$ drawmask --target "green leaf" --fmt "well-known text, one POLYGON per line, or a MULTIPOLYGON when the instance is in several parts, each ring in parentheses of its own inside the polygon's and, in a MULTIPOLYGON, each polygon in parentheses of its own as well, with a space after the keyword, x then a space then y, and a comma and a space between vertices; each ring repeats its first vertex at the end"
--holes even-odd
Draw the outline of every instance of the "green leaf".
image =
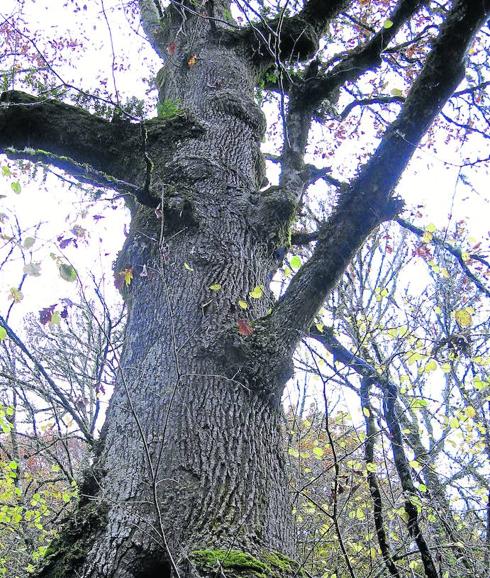
POLYGON ((195 270, 186 262, 184 262, 184 268, 189 271, 192 272, 195 270))
POLYGON ((212 291, 216 292, 220 291, 222 287, 221 284, 217 283, 215 283, 211 285, 210 284, 209 289, 212 291))
POLYGON ((35 238, 31 237, 27 237, 24 241, 23 243, 23 247, 28 250, 29 249, 33 246, 35 242, 35 238))
POLYGON ((1 326, 0 327, 0 341, 2 341, 6 339, 7 337, 7 332, 5 328, 1 326))
POLYGON ((11 171, 9 167, 7 165, 3 165, 1 169, 2 171, 2 175, 6 177, 10 176, 11 175, 11 171))
POLYGON ((59 325, 61 321, 61 317, 60 312, 56 311, 55 310, 52 314, 50 321, 50 324, 53 325, 59 325))
POLYGON ((295 255, 290 259, 290 265, 293 270, 296 270, 300 268, 302 264, 301 258, 299 256, 295 255))
POLYGON ((239 300, 238 303, 239 307, 244 310, 248 309, 248 303, 244 300, 239 300))
POLYGON ((393 26, 393 22, 389 19, 388 19, 384 22, 383 27, 385 29, 389 29, 393 26))
POLYGON ((369 417, 370 417, 371 414, 369 409, 365 407, 364 406, 363 411, 364 416, 369 417))
POLYGON ((263 288, 260 284, 259 286, 256 286, 253 290, 249 292, 249 296, 254 299, 260 299, 263 295, 263 288))
POLYGON ((59 271, 60 275, 65 281, 72 282, 76 281, 77 277, 77 274, 75 268, 71 265, 63 263, 59 265, 59 271))
POLYGON ((377 466, 376 464, 372 462, 368 462, 367 464, 366 462, 366 469, 368 472, 375 473, 377 470, 377 466))
POLYGON ((391 95, 396 97, 400 97, 403 95, 403 91, 401 89, 397 88, 393 88, 391 91, 391 95))
POLYGON ((315 456, 319 459, 323 457, 324 455, 324 451, 322 448, 318 447, 314 447, 312 451, 315 456))
POLYGON ((11 182, 11 187, 12 191, 16 194, 20 194, 21 190, 21 186, 19 182, 18 181, 15 181, 11 182))

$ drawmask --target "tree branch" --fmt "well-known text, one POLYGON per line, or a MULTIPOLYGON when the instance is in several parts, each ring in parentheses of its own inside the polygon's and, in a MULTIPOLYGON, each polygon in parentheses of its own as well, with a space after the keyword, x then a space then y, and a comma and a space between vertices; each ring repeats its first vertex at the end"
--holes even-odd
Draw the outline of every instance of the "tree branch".
POLYGON ((41 99, 19 91, 4 92, 0 97, 0 151, 10 147, 21 150, 27 148, 48 152, 59 157, 68 156, 76 163, 89 165, 92 169, 126 181, 128 162, 133 160, 134 152, 141 149, 141 140, 139 126, 125 121, 110 122, 92 115, 80 108, 53 100, 41 99))
POLYGON ((401 202, 393 197, 393 192, 412 155, 428 128, 464 77, 465 70, 464 59, 475 34, 486 20, 490 9, 490 0, 469 5, 465 0, 457 0, 443 25, 423 68, 412 88, 398 117, 386 132, 374 155, 362 168, 347 190, 341 193, 337 208, 322 228, 313 255, 292 279, 290 285, 264 323, 286 350, 293 349, 304 331, 310 326, 317 312, 356 252, 374 228, 384 220, 393 219, 401 207, 401 202))
POLYGON ((399 0, 389 19, 392 23, 391 27, 387 28, 382 27, 367 43, 356 48, 345 56, 331 71, 324 75, 315 77, 305 82, 302 92, 302 99, 311 106, 316 107, 325 99, 332 100, 332 95, 347 82, 358 78, 368 70, 378 67, 381 63, 381 53, 385 50, 401 28, 426 2, 426 0, 399 0))
POLYGON ((283 60, 308 60, 318 51, 320 38, 328 23, 344 8, 349 4, 352 0, 307 0, 302 10, 295 15, 287 18, 282 14, 277 18, 270 20, 263 19, 260 23, 254 23, 239 34, 248 44, 253 53, 254 60, 259 62, 261 66, 267 67, 283 60))
MULTIPOLYGON (((484 286, 482 282, 472 272, 467 265, 463 257, 463 253, 460 248, 455 247, 446 241, 436 236, 433 236, 431 241, 433 244, 442 248, 449 253, 454 256, 464 273, 474 284, 474 285, 488 297, 490 297, 490 290, 484 286)), ((401 227, 413 233, 420 238, 424 236, 425 231, 403 219, 398 217, 399 218, 394 219, 401 227)), ((474 255, 470 254, 469 257, 484 263, 488 266, 490 265, 478 255, 474 255)))
POLYGON ((162 25, 164 16, 163 10, 160 4, 159 0, 139 0, 140 16, 141 24, 144 32, 150 44, 155 51, 162 59, 166 60, 168 56, 166 49, 166 39, 162 25))

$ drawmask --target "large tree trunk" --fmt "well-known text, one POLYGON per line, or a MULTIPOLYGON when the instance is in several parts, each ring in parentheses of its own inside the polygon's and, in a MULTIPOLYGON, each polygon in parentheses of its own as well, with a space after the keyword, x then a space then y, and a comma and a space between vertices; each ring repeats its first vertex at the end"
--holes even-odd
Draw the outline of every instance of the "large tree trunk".
POLYGON ((142 206, 133 209, 130 233, 115 265, 115 275, 130 269, 135 279, 123 289, 129 316, 119 377, 109 408, 93 479, 85 484, 82 517, 95 505, 100 515, 89 530, 82 523, 83 555, 69 568, 66 557, 58 557, 42 576, 67 575, 75 571, 87 578, 106 577, 175 576, 200 576, 223 567, 228 575, 252 576, 282 571, 271 552, 292 555, 294 551, 282 433, 283 417, 278 395, 265 395, 264 391, 280 391, 284 383, 268 384, 253 383, 240 371, 238 319, 260 318, 272 303, 266 289, 261 299, 250 299, 247 294, 260 284, 264 289, 277 265, 272 256, 276 240, 251 226, 263 173, 259 145, 266 123, 254 100, 255 73, 247 61, 233 50, 210 43, 205 28, 196 23, 191 47, 186 41, 160 75, 160 101, 177 106, 199 127, 195 136, 175 142, 160 142, 149 130, 146 143, 152 163, 151 188, 162 196, 157 210, 142 206), (247 312, 239 307, 238 300, 249 300, 247 312), (199 54, 197 63, 188 60, 194 53, 199 54))

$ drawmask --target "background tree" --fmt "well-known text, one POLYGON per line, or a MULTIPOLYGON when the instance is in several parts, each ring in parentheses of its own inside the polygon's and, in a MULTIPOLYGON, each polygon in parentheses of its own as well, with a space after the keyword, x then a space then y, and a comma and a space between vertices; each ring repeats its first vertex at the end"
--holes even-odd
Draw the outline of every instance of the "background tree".
MULTIPOLYGON (((468 50, 485 49, 483 27, 490 9, 488 2, 454 1, 445 6, 420 0, 400 0, 397 4, 312 0, 271 5, 224 1, 159 3, 139 1, 140 20, 150 43, 164 63, 158 76, 158 119, 142 120, 116 96, 113 122, 48 96, 9 91, 2 94, 0 145, 10 157, 51 164, 80 180, 122 192, 132 213, 129 234, 115 264, 115 276, 128 308, 128 321, 116 384, 92 470, 84 479, 77 516, 50 552, 43 576, 121 576, 297 575, 294 532, 283 447, 281 397, 292 370, 292 355, 359 248, 374 229, 403 209, 394 190, 415 149, 450 97, 456 117, 443 113, 456 130, 475 131, 483 137, 487 108, 484 94, 486 65, 477 58, 467 66, 468 50), (362 106, 402 106, 395 119, 390 107, 369 126, 379 131, 379 143, 367 160, 363 154, 356 174, 348 167, 334 178, 335 148, 323 151, 333 167, 318 167, 304 161, 313 122, 317 120, 337 138, 347 138, 345 126, 339 123, 361 108, 351 139, 362 135, 362 106), (257 89, 277 91, 282 133, 281 154, 267 156, 281 168, 277 184, 267 188, 260 143, 267 125, 255 98, 257 89), (269 284, 291 242, 316 242, 309 258, 292 277, 280 299, 275 300, 269 284), (321 178, 333 188, 327 198, 330 211, 324 216, 309 202, 307 188, 321 178), (385 95, 384 76, 401 73, 405 88, 385 95), (311 235, 292 235, 296 220, 319 224, 311 235), (340 114, 334 108, 354 96, 340 114), (365 81, 374 77, 366 96, 365 81), (468 83, 456 92, 467 73, 468 83), (240 9, 235 21, 231 8, 240 9)), ((369 434, 373 427, 371 389, 379 384, 410 538, 417 546, 425 576, 440 576, 440 567, 422 526, 397 414, 397 384, 386 376, 380 381, 372 373, 385 359, 365 360, 361 395, 369 434)), ((387 571, 397 576, 397 561, 376 527, 387 571)), ((25 39, 27 34, 8 18, 4 23, 7 38, 25 39)), ((45 65, 60 83, 62 79, 32 42, 41 74, 45 65)), ((368 485, 377 509, 376 481, 372 475, 368 485)), ((77 277, 72 266, 62 262, 65 278, 77 277)), ((5 333, 11 336, 7 322, 1 320, 5 333)), ((86 91, 78 99, 87 102, 86 91)))

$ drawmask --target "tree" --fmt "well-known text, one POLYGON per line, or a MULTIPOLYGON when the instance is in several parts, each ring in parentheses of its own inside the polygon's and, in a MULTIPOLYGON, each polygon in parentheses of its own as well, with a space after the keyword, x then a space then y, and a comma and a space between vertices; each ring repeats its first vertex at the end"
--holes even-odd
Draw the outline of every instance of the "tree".
MULTIPOLYGON (((139 120, 118 105, 112 122, 57 100, 10 90, 1 95, 0 146, 10 157, 50 164, 81 180, 121 191, 132 213, 129 234, 115 264, 115 276, 128 308, 128 321, 117 381, 100 439, 94 443, 94 464, 83 480, 78 513, 51 551, 41 576, 115 576, 123 578, 153 576, 292 576, 302 572, 293 561, 295 550, 283 441, 281 395, 292 372, 292 355, 351 260, 371 232, 403 210, 395 189, 417 146, 465 77, 468 54, 490 12, 489 1, 456 0, 447 6, 416 0, 374 3, 369 19, 359 13, 365 2, 310 0, 280 4, 271 12, 263 2, 173 1, 165 7, 157 1, 139 0, 141 22, 149 42, 164 63, 157 77, 159 95, 158 118, 139 120), (325 123, 345 93, 357 96, 342 113, 345 117, 358 106, 401 104, 400 112, 382 133, 377 148, 346 184, 330 175, 329 170, 304 162, 314 119, 325 123), (255 97, 256 87, 279 92, 283 140, 281 155, 268 157, 280 167, 278 184, 267 187, 260 144, 267 124, 255 97), (294 235, 293 227, 304 212, 308 187, 321 178, 337 190, 330 196, 331 212, 311 235, 294 235), (269 285, 291 243, 316 242, 310 257, 292 278, 280 299, 275 300, 269 285), (409 66, 403 77, 409 91, 384 94, 379 82, 374 98, 362 94, 360 78, 383 69, 383 57, 398 71, 397 57, 409 66), (248 24, 237 24, 230 12, 232 5, 241 8, 248 24), (335 45, 332 32, 346 49, 329 56, 329 42, 335 45), (346 21, 353 23, 357 41, 346 21)), ((421 550, 425 576, 438 577, 438 569, 416 525, 417 514, 406 500, 412 517, 411 536, 421 550)), ((486 118, 481 92, 487 82, 476 82, 456 93, 455 99, 466 98, 486 118)))

